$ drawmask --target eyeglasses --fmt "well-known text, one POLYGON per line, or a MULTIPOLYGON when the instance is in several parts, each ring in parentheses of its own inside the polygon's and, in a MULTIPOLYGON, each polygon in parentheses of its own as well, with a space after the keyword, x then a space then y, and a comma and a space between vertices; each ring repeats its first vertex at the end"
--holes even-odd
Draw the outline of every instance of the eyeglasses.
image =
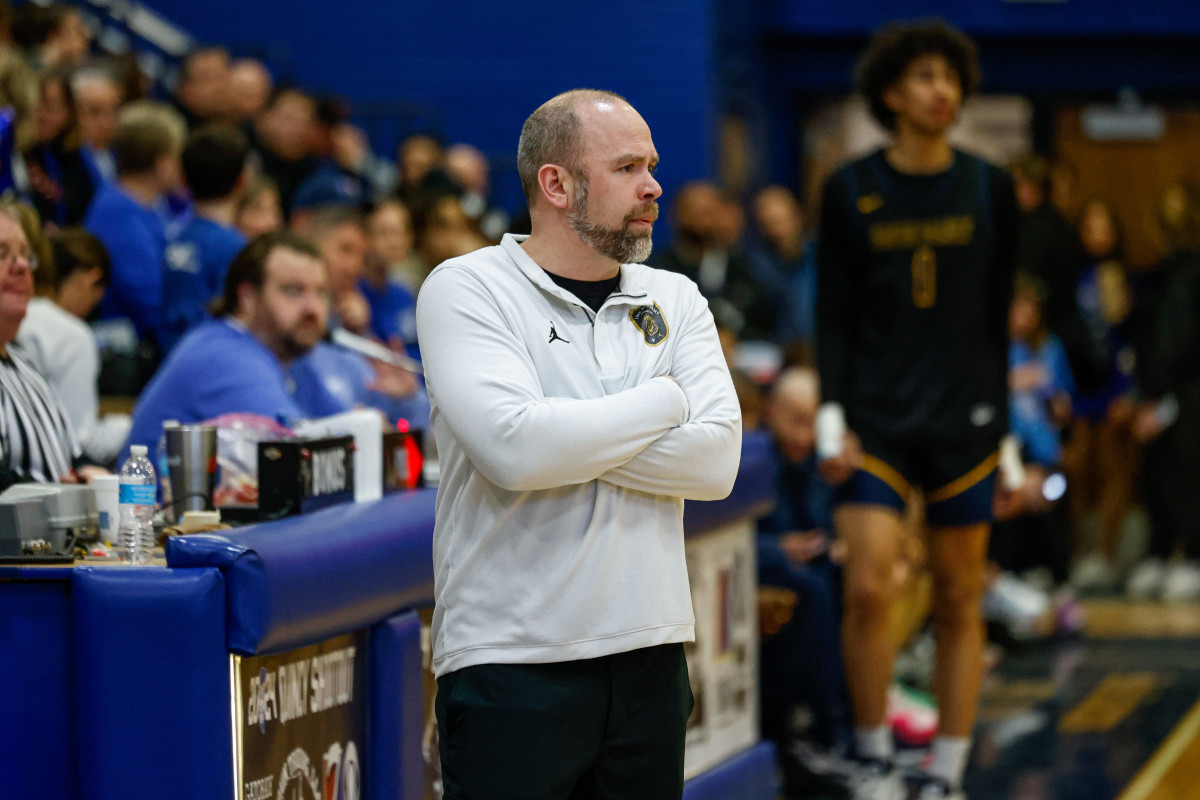
POLYGON ((32 252, 19 250, 15 251, 11 250, 6 247, 0 247, 0 265, 5 269, 10 268, 19 261, 24 261, 28 266, 31 272, 37 270, 39 262, 36 256, 32 252))

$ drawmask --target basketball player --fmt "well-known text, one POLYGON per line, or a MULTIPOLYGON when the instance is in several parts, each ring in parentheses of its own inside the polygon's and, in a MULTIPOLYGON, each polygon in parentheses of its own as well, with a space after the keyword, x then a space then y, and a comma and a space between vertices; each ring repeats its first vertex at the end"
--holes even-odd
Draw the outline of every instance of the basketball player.
POLYGON ((818 362, 825 400, 818 417, 818 453, 825 478, 839 486, 835 526, 846 547, 844 658, 853 707, 860 767, 852 784, 856 799, 898 800, 906 794, 902 776, 892 763, 892 735, 885 721, 886 697, 894 656, 888 621, 898 590, 894 569, 899 557, 904 509, 915 491, 923 491, 930 534, 929 563, 935 581, 934 620, 938 645, 935 668, 940 727, 927 773, 918 776, 918 798, 959 798, 982 675, 984 642, 981 606, 1000 441, 1007 428, 1007 311, 1013 278, 1018 215, 1012 183, 1006 173, 950 145, 948 131, 979 78, 974 46, 964 34, 939 21, 891 25, 876 35, 859 62, 857 80, 873 115, 893 136, 888 146, 843 167, 829 179, 823 194, 818 261, 818 362))

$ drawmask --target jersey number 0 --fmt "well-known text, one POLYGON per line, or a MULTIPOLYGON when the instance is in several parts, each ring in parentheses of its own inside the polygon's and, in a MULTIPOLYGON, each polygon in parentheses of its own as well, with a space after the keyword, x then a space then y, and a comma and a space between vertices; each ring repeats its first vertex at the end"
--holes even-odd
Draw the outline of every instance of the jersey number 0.
POLYGON ((933 307, 936 301, 937 292, 936 279, 937 261, 935 251, 927 244, 920 244, 914 252, 911 266, 912 274, 912 297, 913 303, 917 308, 926 309, 933 307))

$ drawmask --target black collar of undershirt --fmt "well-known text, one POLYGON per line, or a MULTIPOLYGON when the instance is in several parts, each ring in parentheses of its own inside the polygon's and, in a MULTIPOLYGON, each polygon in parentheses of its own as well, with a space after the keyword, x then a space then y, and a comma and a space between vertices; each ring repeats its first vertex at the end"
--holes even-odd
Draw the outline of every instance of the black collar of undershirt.
POLYGON ((581 300, 594 312, 598 312, 606 299, 618 288, 620 281, 620 273, 610 278, 594 281, 589 281, 567 278, 544 270, 549 277, 559 286, 573 294, 581 300))

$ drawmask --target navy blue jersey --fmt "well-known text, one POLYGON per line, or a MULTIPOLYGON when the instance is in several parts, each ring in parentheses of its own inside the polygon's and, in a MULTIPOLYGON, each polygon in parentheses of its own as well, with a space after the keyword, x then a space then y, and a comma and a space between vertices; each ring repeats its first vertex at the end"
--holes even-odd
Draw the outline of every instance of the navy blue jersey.
POLYGON ((951 167, 933 175, 909 175, 892 168, 882 150, 842 167, 826 184, 822 202, 818 252, 817 347, 823 399, 842 403, 851 429, 871 431, 895 441, 930 444, 959 442, 979 436, 997 436, 1007 428, 1007 320, 1018 234, 1018 213, 1011 179, 1003 171, 974 156, 955 150, 951 167))

